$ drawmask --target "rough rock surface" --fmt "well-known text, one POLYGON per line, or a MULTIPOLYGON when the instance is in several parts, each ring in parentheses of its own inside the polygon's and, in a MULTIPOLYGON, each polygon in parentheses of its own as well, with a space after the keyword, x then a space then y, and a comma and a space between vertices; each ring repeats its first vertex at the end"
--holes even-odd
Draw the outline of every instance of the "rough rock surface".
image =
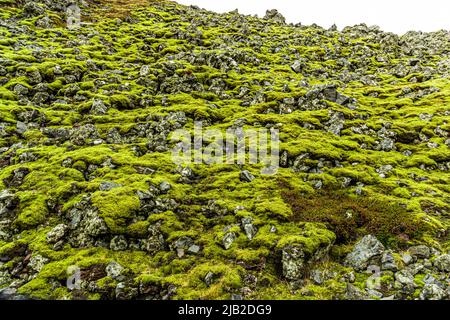
MULTIPOLYGON (((219 14, 166 1, 95 1, 51 0, 22 1, 0 0, 0 299, 424 299, 450 299, 450 199, 448 183, 450 179, 450 39, 448 30, 429 33, 411 31, 401 36, 362 24, 341 29, 288 24, 278 11, 269 9, 263 19, 234 12, 219 14), (173 162, 173 149, 181 144, 171 139, 178 128, 191 132, 196 123, 213 130, 261 129, 280 132, 279 168, 275 174, 263 174, 261 163, 218 164, 173 162), (81 28, 65 28, 67 5, 81 5, 81 28), (69 277, 80 277, 79 290, 66 285, 69 277)), ((210 140, 191 139, 207 150, 210 140)))
POLYGON ((345 262, 349 265, 357 270, 363 270, 367 268, 370 260, 376 257, 381 255, 385 249, 382 243, 375 237, 371 235, 368 235, 361 239, 355 246, 352 252, 346 257, 345 262))

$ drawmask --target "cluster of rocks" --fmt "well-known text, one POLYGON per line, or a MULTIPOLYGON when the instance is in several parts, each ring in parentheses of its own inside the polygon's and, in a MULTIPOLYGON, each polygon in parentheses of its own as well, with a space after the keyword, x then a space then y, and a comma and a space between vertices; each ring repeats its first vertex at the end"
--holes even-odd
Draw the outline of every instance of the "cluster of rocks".
MULTIPOLYGON (((261 185, 275 195, 273 181, 253 175, 253 168, 241 166, 227 178, 226 172, 180 165, 176 170, 164 162, 170 151, 169 133, 200 120, 206 126, 242 128, 246 126, 285 129, 279 163, 286 178, 291 175, 306 188, 323 189, 332 175, 344 188, 354 188, 357 196, 364 195, 363 187, 370 183, 371 194, 384 194, 397 186, 407 192, 404 198, 424 196, 417 211, 437 219, 448 215, 446 179, 450 164, 445 148, 450 146, 447 118, 450 113, 430 104, 444 101, 445 93, 439 81, 426 81, 450 77, 449 32, 424 33, 412 32, 399 36, 363 24, 343 29, 288 24, 279 11, 269 9, 263 19, 232 13, 215 14, 201 9, 162 2, 125 17, 107 22, 101 28, 85 25, 75 34, 53 28, 57 12, 64 21, 66 8, 74 3, 86 8, 92 3, 69 0, 25 0, 11 13, 5 9, 5 19, 0 19, 0 35, 6 38, 0 48, 0 102, 7 106, 0 111, 0 166, 4 188, 0 196, 0 299, 27 299, 19 290, 54 264, 47 250, 62 256, 66 249, 108 252, 108 257, 137 253, 153 259, 151 267, 163 275, 178 269, 187 277, 187 267, 202 263, 210 268, 188 283, 204 282, 192 291, 216 285, 225 274, 210 265, 210 259, 239 269, 240 288, 227 289, 232 299, 252 298, 276 279, 307 296, 308 284, 326 287, 330 280, 337 288, 333 299, 450 299, 450 254, 421 244, 400 252, 388 249, 374 235, 362 238, 345 258, 332 260, 333 241, 305 232, 304 246, 300 229, 292 235, 281 235, 274 224, 284 227, 288 209, 260 190, 261 185), (17 223, 19 214, 29 204, 20 200, 26 191, 44 197, 48 215, 43 223, 31 231, 17 223), (106 197, 122 189, 137 202, 125 219, 94 205, 94 191, 106 197), (46 250, 32 250, 22 232, 38 232, 46 250), (321 138, 320 145, 296 151, 296 139, 309 136, 321 138), (51 166, 47 188, 26 183, 51 166), (83 156, 83 149, 110 150, 122 161, 114 161, 110 155, 83 156), (122 179, 114 181, 119 170, 135 173, 131 187, 122 179), (361 165, 374 167, 369 179, 350 171, 361 165), (214 198, 204 196, 222 180, 227 182, 214 198), (147 190, 137 190, 138 174, 149 185, 147 190), (53 153, 53 147, 64 147, 71 155, 53 153), (127 150, 130 163, 120 158, 119 150, 127 150), (58 200, 47 196, 54 191, 63 194, 58 200), (293 241, 278 248, 279 239, 293 241), (204 235, 195 236, 201 222, 204 235), (63 187, 51 190, 56 179, 63 187), (261 254, 255 259, 249 259, 257 249, 261 254), (124 228, 110 227, 123 222, 124 228), (36 33, 36 27, 48 30, 36 33)), ((169 299, 176 295, 177 287, 152 275, 146 282, 125 263, 102 261, 81 269, 79 288, 70 291, 68 298, 87 298, 97 293, 104 299, 169 299)), ((60 278, 44 278, 52 292, 64 286, 60 278)), ((446 242, 446 221, 436 237, 446 242)))
POLYGON ((386 249, 375 237, 369 235, 360 240, 355 246, 353 250, 345 259, 345 263, 357 272, 367 271, 373 273, 365 284, 365 290, 361 290, 354 286, 355 278, 350 276, 345 279, 348 283, 346 294, 348 298, 408 299, 437 300, 450 299, 450 280, 448 273, 450 266, 450 255, 424 245, 410 247, 406 252, 395 253, 391 250, 386 249))
POLYGON ((16 217, 19 203, 19 198, 8 190, 2 190, 0 193, 0 240, 5 241, 11 240, 13 234, 17 231, 15 227, 14 229, 13 223, 16 217))
MULTIPOLYGON (((46 127, 41 130, 49 139, 48 144, 61 144, 68 141, 74 146, 109 144, 129 144, 141 142, 144 138, 147 143, 148 151, 155 152, 163 152, 167 150, 167 141, 170 133, 177 129, 182 128, 188 120, 183 112, 175 112, 165 116, 149 116, 145 118, 141 124, 137 124, 125 133, 121 133, 118 127, 110 129, 107 133, 101 134, 95 125, 89 124, 79 126, 75 126, 71 128, 54 128, 46 127)), ((142 153, 137 156, 142 156, 142 153)))
POLYGON ((372 299, 390 300, 407 299, 434 300, 445 300, 450 299, 450 280, 448 273, 450 266, 450 254, 441 252, 433 248, 423 245, 414 246, 403 252, 395 252, 386 248, 376 237, 369 235, 361 239, 346 257, 343 262, 347 268, 344 272, 327 264, 318 268, 314 263, 328 259, 329 247, 320 250, 311 255, 307 256, 301 247, 286 247, 282 252, 282 259, 283 275, 293 286, 297 290, 301 290, 306 283, 311 282, 317 285, 322 285, 328 281, 337 281, 345 289, 336 293, 336 298, 353 300, 372 299), (363 281, 359 280, 358 275, 363 275, 363 281))

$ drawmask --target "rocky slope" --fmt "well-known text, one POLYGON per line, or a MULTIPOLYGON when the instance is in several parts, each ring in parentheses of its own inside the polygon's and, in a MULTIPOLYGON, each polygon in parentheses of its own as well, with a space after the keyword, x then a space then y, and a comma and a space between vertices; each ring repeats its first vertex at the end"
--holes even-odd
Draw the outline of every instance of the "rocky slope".
POLYGON ((433 33, 412 32, 400 36, 362 25, 336 30, 316 26, 288 25, 277 11, 268 11, 264 19, 234 13, 218 14, 165 1, 81 1, 83 26, 78 31, 65 28, 65 8, 73 1, 26 1, 0 0, 0 289, 0 299, 450 299, 449 179, 450 161, 450 35, 445 30, 433 33), (281 144, 280 168, 275 176, 260 174, 261 165, 176 165, 172 160, 170 133, 179 128, 193 129, 195 121, 202 121, 204 127, 224 131, 229 128, 279 128, 281 144), (66 279, 79 267, 81 282, 67 288, 66 279))

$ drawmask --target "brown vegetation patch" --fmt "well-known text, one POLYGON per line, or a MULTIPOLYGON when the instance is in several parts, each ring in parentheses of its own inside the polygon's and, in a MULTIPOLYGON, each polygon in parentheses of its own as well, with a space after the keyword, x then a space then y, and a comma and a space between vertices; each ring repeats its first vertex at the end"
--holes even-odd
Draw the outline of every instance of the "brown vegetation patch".
POLYGON ((153 2, 157 2, 154 0, 96 0, 95 2, 104 8, 102 8, 97 10, 100 15, 109 18, 124 18, 129 16, 130 12, 136 8, 146 6, 153 2))
POLYGON ((420 236, 426 229, 426 224, 400 205, 393 203, 387 203, 378 199, 350 195, 341 191, 331 190, 322 190, 310 195, 302 195, 297 192, 285 181, 280 181, 281 194, 284 201, 289 204, 293 212, 292 220, 302 222, 319 222, 324 223, 336 234, 338 243, 348 243, 366 234, 372 234, 386 244, 393 245, 400 245, 420 236))

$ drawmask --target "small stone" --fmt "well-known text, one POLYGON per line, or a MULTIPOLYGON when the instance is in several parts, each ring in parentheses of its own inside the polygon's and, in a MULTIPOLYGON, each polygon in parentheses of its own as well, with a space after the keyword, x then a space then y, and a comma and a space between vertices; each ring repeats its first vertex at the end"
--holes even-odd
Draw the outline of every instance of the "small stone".
POLYGON ((284 168, 286 168, 288 165, 288 153, 287 151, 283 151, 280 157, 280 166, 284 168))
POLYGON ((146 77, 150 75, 151 71, 150 66, 147 65, 143 65, 140 70, 140 76, 142 77, 146 77))
POLYGON ((368 294, 357 287, 351 284, 347 284, 346 290, 345 293, 345 298, 348 300, 365 300, 369 298, 368 294))
POLYGON ((21 84, 17 84, 14 88, 15 89, 13 89, 15 93, 16 93, 20 96, 25 96, 29 93, 29 89, 21 84))
POLYGON ((133 300, 139 293, 137 288, 131 287, 129 284, 121 282, 117 284, 115 291, 116 299, 119 300, 133 300))
POLYGON ((215 276, 215 274, 210 271, 211 272, 208 272, 204 279, 204 281, 207 286, 211 286, 214 280, 215 276))
POLYGON ((182 248, 178 248, 176 249, 177 255, 180 259, 181 258, 185 255, 185 250, 182 248))
POLYGON ((304 65, 301 61, 297 60, 291 65, 291 69, 295 72, 298 73, 300 73, 304 67, 304 65))
POLYGON ((191 245, 188 249, 188 252, 194 254, 198 254, 200 251, 200 246, 193 244, 195 245, 191 245))
POLYGON ((60 224, 55 227, 46 235, 47 243, 51 244, 55 244, 56 243, 65 237, 68 227, 64 224, 60 224))
POLYGON ((255 236, 257 232, 257 228, 253 225, 253 219, 249 217, 246 217, 242 219, 242 226, 246 235, 249 240, 252 240, 254 236, 255 236))
POLYGON ((195 175, 193 171, 190 167, 186 167, 182 169, 180 173, 182 177, 189 179, 194 179, 195 177, 195 175))
POLYGON ((124 270, 124 269, 121 265, 116 262, 112 262, 107 265, 106 270, 107 275, 112 278, 119 281, 123 281, 125 278, 122 274, 124 270))
POLYGON ((167 193, 171 188, 171 184, 166 181, 163 181, 159 186, 160 191, 163 193, 167 193))
POLYGON ((428 142, 427 145, 429 149, 435 149, 439 147, 439 144, 435 142, 428 142))
POLYGON ((404 253, 401 255, 402 259, 402 261, 406 264, 404 265, 408 265, 414 262, 414 260, 412 256, 408 253, 404 253))
POLYGON ((376 290, 372 289, 367 289, 367 293, 372 297, 378 298, 379 299, 383 297, 383 294, 380 292, 376 290))
POLYGON ((398 269, 397 264, 396 266, 394 255, 393 257, 392 251, 385 251, 382 256, 381 259, 382 266, 382 270, 384 270, 397 271, 398 269))
POLYGON ((423 270, 424 268, 423 264, 419 263, 415 263, 410 265, 407 268, 403 269, 408 272, 414 276, 423 270))
POLYGON ((324 279, 323 274, 320 270, 319 270, 316 269, 311 271, 310 277, 315 283, 319 285, 323 284, 324 279))
POLYGON ((382 151, 390 151, 395 150, 395 141, 389 138, 385 138, 387 139, 382 140, 380 144, 380 147, 382 151))
POLYGON ((285 17, 275 9, 270 9, 272 10, 267 10, 265 15, 264 18, 266 20, 273 20, 274 22, 283 23, 284 25, 285 21, 285 17))
POLYGON ((234 232, 230 232, 226 234, 225 235, 222 241, 224 247, 227 251, 229 249, 235 240, 236 238, 236 236, 234 232))
POLYGON ((34 271, 38 273, 41 271, 44 266, 49 260, 49 259, 43 257, 43 256, 36 254, 38 255, 33 254, 30 259, 28 263, 28 267, 30 268, 34 271))
POLYGON ((17 289, 9 287, 5 287, 7 288, 0 289, 0 300, 28 300, 26 296, 21 295, 17 293, 17 289))
POLYGON ((401 284, 407 286, 414 286, 414 277, 409 272, 405 270, 401 270, 395 274, 395 279, 401 284))
POLYGON ((356 281, 356 277, 354 272, 352 270, 349 274, 348 272, 347 278, 350 283, 354 283, 356 281))
POLYGON ((127 249, 128 245, 128 244, 124 236, 121 235, 113 237, 110 243, 110 249, 114 251, 123 251, 127 249))
POLYGON ((255 178, 249 171, 245 170, 240 173, 240 180, 244 182, 252 182, 255 178))
POLYGON ((321 189, 323 186, 323 182, 320 180, 313 180, 312 182, 314 189, 321 189))
POLYGON ((23 134, 24 133, 28 130, 28 126, 24 123, 20 121, 17 121, 16 125, 16 129, 19 134, 23 134))
POLYGON ((442 285, 434 276, 430 274, 426 274, 424 278, 423 277, 423 282, 426 284, 433 284, 442 285))
POLYGON ((108 107, 104 104, 103 100, 99 99, 93 99, 93 100, 90 112, 95 115, 104 115, 107 113, 108 109, 108 107))
POLYGON ((356 195, 362 195, 363 193, 363 188, 361 186, 357 186, 359 187, 356 187, 355 192, 356 195))
POLYGON ((282 259, 283 275, 286 279, 291 280, 297 280, 301 279, 304 273, 306 262, 305 260, 306 258, 304 251, 300 247, 292 246, 288 246, 282 250, 282 259))
POLYGON ((328 124, 328 132, 329 132, 335 135, 340 136, 341 131, 344 127, 345 121, 344 115, 340 112, 331 112, 331 117, 327 124, 328 124))
POLYGON ((121 186, 123 185, 112 182, 101 182, 99 188, 100 191, 109 191, 116 188, 123 187, 121 186))

